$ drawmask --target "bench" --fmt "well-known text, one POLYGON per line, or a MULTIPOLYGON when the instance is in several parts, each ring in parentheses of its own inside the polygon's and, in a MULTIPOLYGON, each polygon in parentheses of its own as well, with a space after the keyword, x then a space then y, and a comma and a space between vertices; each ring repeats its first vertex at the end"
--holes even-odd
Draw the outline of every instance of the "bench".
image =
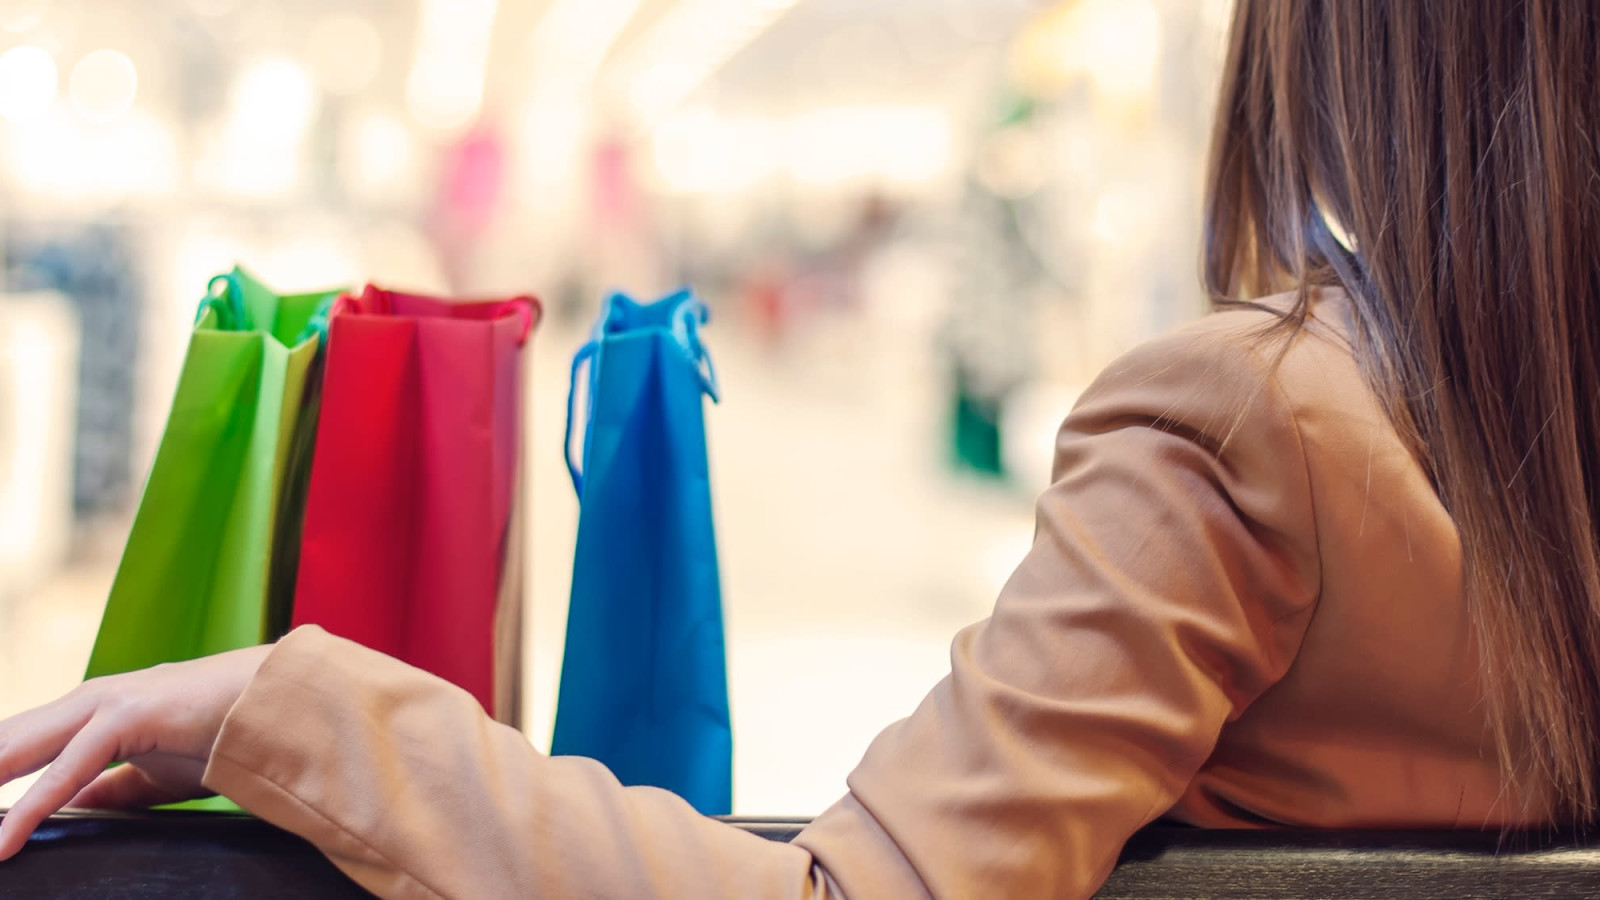
MULTIPOLYGON (((1497 832, 1403 832, 1215 831, 1159 825, 1140 832, 1129 843, 1099 898, 1289 898, 1405 898, 1409 900, 1458 900, 1481 897, 1536 898, 1600 897, 1600 842, 1516 834, 1503 840, 1497 832)), ((55 816, 39 830, 24 853, 0 867, 0 895, 26 897, 213 898, 348 898, 368 896, 304 841, 248 816, 152 811, 138 814, 70 813, 55 816)), ((803 820, 734 818, 729 823, 771 840, 789 840, 804 826, 803 820)))

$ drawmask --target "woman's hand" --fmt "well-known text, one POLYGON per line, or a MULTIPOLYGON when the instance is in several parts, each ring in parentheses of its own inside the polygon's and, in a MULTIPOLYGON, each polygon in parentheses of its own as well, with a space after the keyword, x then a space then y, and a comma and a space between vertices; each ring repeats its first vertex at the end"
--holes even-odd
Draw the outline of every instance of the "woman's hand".
POLYGON ((272 648, 261 646, 89 681, 57 701, 0 722, 0 785, 50 766, 0 823, 0 862, 16 854, 39 823, 64 806, 136 808, 206 796, 201 780, 224 719, 272 648), (106 767, 121 760, 131 764, 106 771, 106 767))

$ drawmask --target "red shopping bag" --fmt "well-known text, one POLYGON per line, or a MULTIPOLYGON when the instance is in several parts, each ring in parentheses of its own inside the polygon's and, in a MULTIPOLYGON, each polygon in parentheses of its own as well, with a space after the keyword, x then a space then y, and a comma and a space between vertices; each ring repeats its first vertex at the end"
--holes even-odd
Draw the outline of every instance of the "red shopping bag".
POLYGON ((519 706, 521 609, 520 488, 522 358, 527 339, 540 318, 541 305, 531 297, 479 302, 458 302, 367 287, 360 297, 346 295, 335 303, 330 322, 321 410, 303 526, 293 624, 315 624, 447 679, 473 694, 499 720, 517 724, 519 706))

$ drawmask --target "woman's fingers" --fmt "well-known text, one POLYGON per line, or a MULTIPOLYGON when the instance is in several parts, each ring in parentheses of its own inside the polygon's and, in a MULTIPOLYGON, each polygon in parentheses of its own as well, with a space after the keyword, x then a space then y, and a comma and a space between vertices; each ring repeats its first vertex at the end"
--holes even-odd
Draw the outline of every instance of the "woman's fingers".
POLYGON ((91 719, 67 744, 50 766, 0 822, 0 862, 8 859, 17 853, 38 825, 94 780, 117 756, 121 741, 117 725, 102 716, 91 719))
POLYGON ((227 715, 271 649, 263 646, 89 682, 60 701, 0 723, 0 784, 48 765, 48 769, 0 824, 0 862, 16 854, 42 820, 71 801, 102 806, 137 806, 206 795, 201 782, 216 737, 227 715), (112 761, 136 760, 137 768, 96 780, 112 761))
POLYGON ((95 702, 87 690, 81 688, 47 705, 18 715, 0 723, 0 786, 36 771, 53 761, 94 714, 95 702))
POLYGON ((190 799, 174 793, 156 784, 140 769, 133 765, 122 765, 102 773, 68 802, 67 807, 89 809, 138 809, 190 799))

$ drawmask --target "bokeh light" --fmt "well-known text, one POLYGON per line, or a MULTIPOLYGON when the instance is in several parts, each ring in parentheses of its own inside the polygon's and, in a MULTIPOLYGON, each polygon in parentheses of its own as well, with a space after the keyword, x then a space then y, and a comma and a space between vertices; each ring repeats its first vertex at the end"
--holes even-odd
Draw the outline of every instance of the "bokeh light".
POLYGON ((0 30, 16 34, 28 32, 39 25, 44 19, 52 4, 52 0, 6 0, 0 7, 0 30))
POLYGON ((498 6, 497 0, 424 0, 418 22, 416 55, 405 86, 406 103, 414 118, 425 126, 442 131, 457 131, 475 119, 482 105, 491 33, 498 6))
POLYGON ((287 57, 273 57, 258 61, 244 70, 237 82, 232 103, 234 124, 241 129, 269 136, 301 133, 308 127, 315 113, 318 98, 316 88, 304 66, 287 57))
POLYGON ((382 40, 377 30, 367 19, 354 15, 343 13, 326 16, 313 24, 307 36, 306 58, 321 88, 332 95, 347 96, 358 94, 372 83, 382 64, 382 40))
POLYGON ((0 117, 16 122, 21 122, 40 115, 50 107, 56 96, 58 81, 56 62, 47 51, 37 46, 21 45, 0 54, 0 117))
POLYGON ((390 202, 408 196, 415 178, 417 161, 416 141, 407 125, 396 116, 374 110, 366 110, 351 120, 343 136, 340 163, 341 171, 354 195, 370 202, 390 202))
POLYGON ((126 113, 132 106, 137 92, 138 82, 137 70, 128 56, 114 49, 98 49, 87 54, 73 67, 69 80, 68 93, 73 107, 85 120, 96 123, 110 123, 126 113))

